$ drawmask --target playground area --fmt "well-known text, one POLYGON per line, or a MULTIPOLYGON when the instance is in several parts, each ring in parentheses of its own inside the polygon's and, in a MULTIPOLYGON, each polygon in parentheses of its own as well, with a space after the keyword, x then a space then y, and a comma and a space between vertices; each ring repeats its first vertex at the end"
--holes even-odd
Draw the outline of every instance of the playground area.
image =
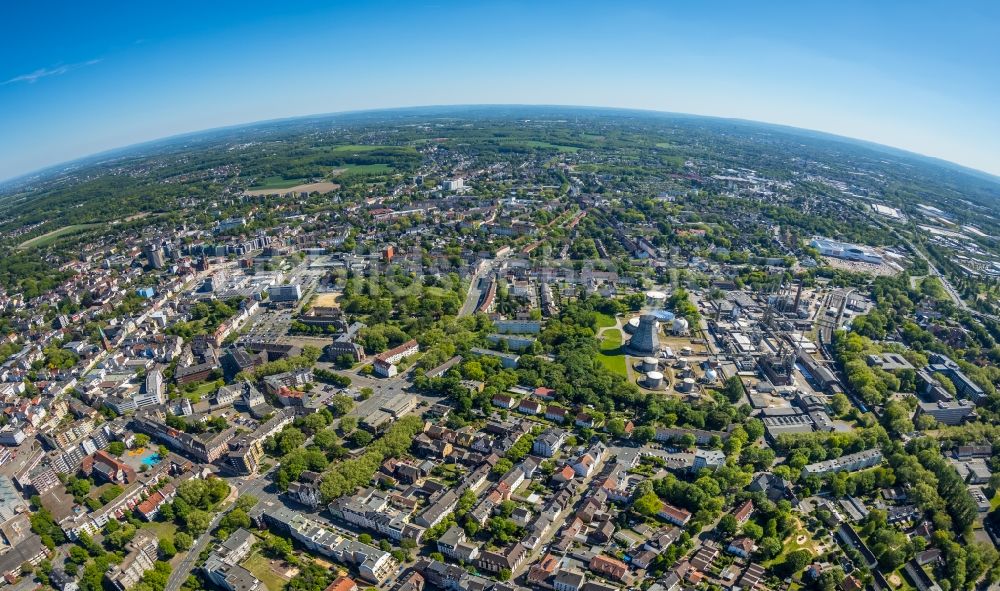
POLYGON ((153 447, 141 447, 128 450, 122 455, 121 460, 137 471, 145 469, 150 469, 158 464, 162 459, 159 455, 157 449, 153 447))

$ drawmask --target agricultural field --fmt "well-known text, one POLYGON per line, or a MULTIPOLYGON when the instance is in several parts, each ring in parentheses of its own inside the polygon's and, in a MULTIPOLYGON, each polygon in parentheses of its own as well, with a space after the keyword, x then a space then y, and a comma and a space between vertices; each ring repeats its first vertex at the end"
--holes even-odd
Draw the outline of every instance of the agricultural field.
MULTIPOLYGON (((285 193, 311 193, 315 192, 323 194, 333 191, 339 188, 338 184, 332 182, 326 181, 286 186, 287 184, 296 181, 276 182, 274 185, 264 188, 245 191, 247 195, 258 196, 285 193)), ((335 169, 331 174, 338 174, 344 169, 335 169)))

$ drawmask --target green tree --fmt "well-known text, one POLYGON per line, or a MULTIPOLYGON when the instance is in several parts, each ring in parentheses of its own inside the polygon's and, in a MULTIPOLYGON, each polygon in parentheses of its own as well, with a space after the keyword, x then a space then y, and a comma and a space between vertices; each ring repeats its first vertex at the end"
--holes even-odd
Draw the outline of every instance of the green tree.
POLYGON ((357 428, 358 424, 358 418, 353 416, 346 416, 341 419, 340 425, 340 429, 341 433, 346 435, 351 433, 357 428))
POLYGON ((735 517, 730 512, 722 516, 715 530, 725 537, 729 537, 736 533, 739 525, 735 517))
POLYGON ((184 532, 177 532, 174 537, 174 542, 176 549, 183 551, 192 547, 193 541, 192 537, 188 534, 184 532))
POLYGON ((510 460, 505 458, 501 458, 494 466, 492 470, 493 474, 501 475, 505 474, 513 468, 513 464, 510 460))
POLYGON ((212 519, 212 515, 204 510, 198 509, 194 509, 187 513, 184 524, 185 530, 193 536, 199 536, 208 529, 212 519))
POLYGON ((348 438, 355 447, 364 447, 370 444, 373 440, 373 436, 367 431, 358 429, 352 432, 348 438))
POLYGON ((617 417, 610 419, 607 423, 606 428, 609 434, 616 438, 619 438, 623 436, 625 431, 625 423, 624 419, 617 417))
POLYGON ((177 553, 177 549, 174 540, 168 537, 160 538, 158 546, 159 554, 164 558, 169 560, 171 558, 177 553))
POLYGON ((633 510, 641 514, 649 516, 655 515, 661 510, 663 503, 654 492, 648 492, 634 500, 632 507, 633 510))
POLYGON ((787 576, 792 576, 802 572, 805 568, 812 560, 812 555, 807 549, 799 549, 789 553, 781 564, 779 568, 787 576))
POLYGON ((240 508, 235 508, 225 515, 220 522, 220 526, 230 531, 234 531, 240 528, 249 528, 251 524, 251 520, 245 510, 240 508))

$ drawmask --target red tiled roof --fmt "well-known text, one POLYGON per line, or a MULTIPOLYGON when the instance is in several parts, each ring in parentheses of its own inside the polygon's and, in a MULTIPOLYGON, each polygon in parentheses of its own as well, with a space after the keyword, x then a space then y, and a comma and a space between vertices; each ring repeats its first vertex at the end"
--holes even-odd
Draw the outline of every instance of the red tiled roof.
POLYGON ((340 576, 329 585, 324 591, 351 591, 358 588, 356 582, 351 578, 344 576, 340 576))
POLYGON ((660 511, 660 513, 673 517, 676 519, 683 521, 691 517, 691 513, 683 509, 678 508, 666 503, 664 503, 660 511))
POLYGON ((145 515, 149 514, 156 510, 159 504, 163 502, 164 498, 163 494, 158 491, 150 495, 147 499, 136 506, 136 510, 145 515))
POLYGON ((749 517, 753 510, 754 506, 752 500, 748 500, 744 502, 734 514, 734 517, 739 521, 743 521, 749 517))

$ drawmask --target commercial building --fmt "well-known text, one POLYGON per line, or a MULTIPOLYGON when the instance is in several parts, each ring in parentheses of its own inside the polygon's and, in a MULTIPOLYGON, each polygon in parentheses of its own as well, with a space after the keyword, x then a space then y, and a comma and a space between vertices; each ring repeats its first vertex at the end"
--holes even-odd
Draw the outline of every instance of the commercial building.
POLYGON ((17 490, 9 477, 0 475, 0 522, 5 522, 13 518, 20 513, 27 512, 28 508, 22 496, 17 490))
POLYGON ((697 471, 706 468, 715 469, 725 464, 725 454, 720 450, 713 450, 695 449, 692 471, 697 471))
MULTIPOLYGON (((935 353, 929 357, 930 362, 926 369, 927 373, 944 375, 955 385, 957 397, 969 399, 977 405, 986 401, 987 397, 985 391, 962 371, 956 362, 944 355, 935 353)), ((921 394, 930 389, 932 385, 925 379, 920 379, 921 394)))
POLYGON ((932 402, 918 401, 918 412, 921 414, 931 415, 937 421, 946 425, 957 425, 961 423, 970 415, 975 411, 975 406, 971 400, 940 400, 932 402))
POLYGON ((816 236, 812 240, 809 244, 823 255, 848 260, 859 261, 874 264, 880 264, 884 261, 882 255, 870 248, 863 246, 841 242, 830 239, 816 236))
POLYGON ((268 288, 268 296, 271 301, 277 303, 296 302, 301 299, 301 286, 298 284, 289 284, 285 285, 273 285, 268 288))

